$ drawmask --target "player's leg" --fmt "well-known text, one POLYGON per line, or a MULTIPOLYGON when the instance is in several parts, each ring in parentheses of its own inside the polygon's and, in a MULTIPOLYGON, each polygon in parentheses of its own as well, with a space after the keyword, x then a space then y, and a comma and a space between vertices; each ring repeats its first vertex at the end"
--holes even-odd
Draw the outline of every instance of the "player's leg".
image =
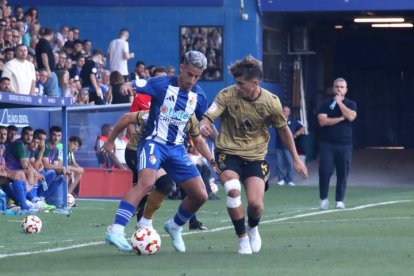
POLYGON ((143 214, 140 218, 137 224, 136 228, 148 227, 152 227, 152 219, 155 212, 160 208, 164 201, 164 199, 170 192, 174 185, 172 180, 166 173, 162 168, 158 170, 157 176, 157 180, 155 183, 155 189, 151 191, 148 196, 147 201, 143 210, 143 214))
POLYGON ((337 178, 336 193, 336 209, 345 209, 344 200, 347 184, 347 180, 352 157, 352 145, 337 145, 337 153, 335 157, 336 171, 337 178))
POLYGON ((156 178, 157 173, 162 157, 162 149, 160 150, 157 145, 159 145, 147 139, 143 144, 138 152, 140 154, 139 159, 139 173, 137 185, 132 187, 126 194, 121 201, 119 205, 118 210, 115 216, 114 222, 107 230, 106 240, 109 244, 113 244, 123 251, 131 252, 132 248, 126 240, 124 236, 125 225, 127 225, 134 213, 138 204, 145 195, 153 188, 156 178))
POLYGON ((165 223, 164 228, 170 235, 175 249, 180 252, 185 252, 185 245, 181 235, 182 227, 208 199, 207 193, 201 177, 195 165, 193 164, 188 156, 184 147, 175 147, 170 153, 169 161, 164 168, 174 181, 186 192, 187 196, 182 201, 176 213, 173 218, 165 223))
POLYGON ((267 162, 263 160, 255 161, 246 162, 243 167, 242 176, 243 181, 245 188, 247 199, 248 204, 247 209, 248 223, 247 228, 247 233, 249 237, 249 241, 253 252, 259 252, 261 248, 261 238, 259 232, 258 227, 263 211, 264 207, 263 200, 265 189, 265 183, 268 179, 270 174, 269 166, 267 162))
POLYGON ((239 248, 238 252, 241 254, 251 254, 252 252, 246 229, 244 209, 241 200, 241 190, 240 175, 244 161, 241 159, 235 156, 226 155, 221 153, 216 153, 216 161, 219 167, 222 171, 219 176, 220 180, 224 187, 226 192, 227 198, 226 204, 228 213, 232 221, 236 234, 239 239, 239 248))
POLYGON ((334 152, 331 144, 321 142, 319 149, 319 186, 320 206, 320 210, 324 210, 328 209, 328 205, 329 203, 328 199, 329 185, 330 179, 334 171, 335 166, 334 165, 334 152))

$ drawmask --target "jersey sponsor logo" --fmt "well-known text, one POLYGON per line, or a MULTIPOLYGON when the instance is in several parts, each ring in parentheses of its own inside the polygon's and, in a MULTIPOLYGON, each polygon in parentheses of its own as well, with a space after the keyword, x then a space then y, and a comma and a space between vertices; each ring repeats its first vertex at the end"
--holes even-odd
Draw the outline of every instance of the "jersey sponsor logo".
POLYGON ((135 85, 138 87, 145 87, 147 83, 147 80, 143 79, 139 79, 135 81, 135 85))
POLYGON ((218 107, 216 103, 214 101, 209 108, 208 111, 208 112, 213 113, 217 111, 218 107))
POLYGON ((172 108, 162 105, 160 109, 162 115, 165 115, 172 119, 176 119, 183 120, 187 121, 190 117, 190 114, 182 110, 175 110, 172 108))

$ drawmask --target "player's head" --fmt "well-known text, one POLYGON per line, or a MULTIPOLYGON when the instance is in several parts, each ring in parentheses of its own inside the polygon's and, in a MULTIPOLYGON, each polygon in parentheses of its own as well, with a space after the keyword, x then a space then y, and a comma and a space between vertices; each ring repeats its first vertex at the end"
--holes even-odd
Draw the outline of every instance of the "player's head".
POLYGON ((33 137, 33 130, 30 126, 26 126, 22 128, 21 135, 22 142, 27 145, 28 144, 32 141, 33 137))
POLYGON ((120 30, 119 37, 124 39, 128 39, 129 37, 129 33, 128 29, 124 28, 120 30))
POLYGON ((263 77, 262 63, 258 60, 249 55, 244 58, 233 63, 229 68, 230 72, 233 76, 236 82, 236 87, 241 97, 246 98, 251 98, 259 93, 260 93, 259 84, 263 77))
POLYGON ((78 150, 81 146, 82 145, 82 141, 80 137, 78 136, 71 136, 69 139, 69 150, 70 152, 74 152, 78 150))
POLYGON ((286 106, 283 106, 283 113, 286 119, 288 119, 290 117, 291 111, 290 107, 286 106))
POLYGON ((207 67, 207 60, 204 54, 198 51, 190 51, 185 53, 182 64, 180 64, 180 68, 179 83, 181 89, 188 91, 194 86, 201 76, 203 72, 207 67))

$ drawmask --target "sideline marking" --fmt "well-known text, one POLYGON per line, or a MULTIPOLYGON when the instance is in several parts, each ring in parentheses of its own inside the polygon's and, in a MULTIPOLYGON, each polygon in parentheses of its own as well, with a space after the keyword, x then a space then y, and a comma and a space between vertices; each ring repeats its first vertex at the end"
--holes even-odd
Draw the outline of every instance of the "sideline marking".
MULTIPOLYGON (((292 219, 300 218, 318 215, 322 215, 331 213, 336 212, 342 212, 358 210, 374 207, 394 204, 401 203, 411 202, 413 200, 401 200, 399 201, 391 201, 369 204, 363 205, 341 210, 333 209, 334 210, 319 211, 310 213, 300 214, 292 216, 269 220, 262 221, 261 224, 267 224, 286 221, 292 219)), ((75 245, 64 247, 28 252, 22 252, 7 254, 0 254, 0 259, 11 257, 32 255, 36 254, 40 254, 58 252, 67 250, 80 248, 92 246, 101 245, 106 242, 101 241, 99 242, 93 242, 75 245)), ((182 234, 184 236, 202 233, 212 233, 234 228, 232 224, 231 226, 220 227, 200 232, 186 232, 182 234)), ((162 237, 166 237, 169 235, 161 235, 162 237)))

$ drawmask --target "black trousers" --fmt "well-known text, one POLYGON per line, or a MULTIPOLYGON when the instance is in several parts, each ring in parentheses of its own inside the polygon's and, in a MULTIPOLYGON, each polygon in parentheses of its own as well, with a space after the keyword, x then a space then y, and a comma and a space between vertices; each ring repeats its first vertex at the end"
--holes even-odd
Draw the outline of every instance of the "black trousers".
POLYGON ((339 144, 335 143, 321 142, 319 148, 319 187, 320 199, 328 199, 329 185, 330 179, 335 169, 336 169, 337 182, 336 189, 336 194, 335 198, 337 202, 344 200, 347 184, 347 180, 352 157, 352 144, 339 144))

